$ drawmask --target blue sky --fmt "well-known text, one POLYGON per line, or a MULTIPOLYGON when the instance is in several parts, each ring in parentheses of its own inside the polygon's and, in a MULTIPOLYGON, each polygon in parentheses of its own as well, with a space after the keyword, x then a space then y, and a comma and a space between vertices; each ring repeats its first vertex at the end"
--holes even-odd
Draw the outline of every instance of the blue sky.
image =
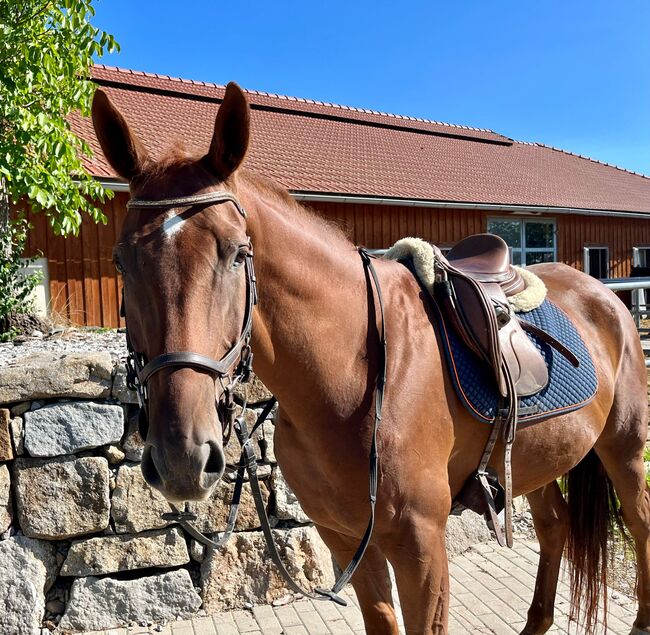
POLYGON ((646 0, 543 0, 464 0, 401 2, 330 0, 326 2, 245 1, 175 1, 96 0, 96 25, 114 34, 122 46, 122 53, 101 59, 106 64, 224 84, 233 79, 244 87, 490 129, 520 140, 542 142, 650 175, 650 3, 646 0))

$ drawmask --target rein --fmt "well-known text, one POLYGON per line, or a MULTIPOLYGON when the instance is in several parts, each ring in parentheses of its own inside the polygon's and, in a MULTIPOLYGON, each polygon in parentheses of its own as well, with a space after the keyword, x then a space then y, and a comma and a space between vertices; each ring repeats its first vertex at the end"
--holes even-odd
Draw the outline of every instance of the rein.
MULTIPOLYGON (((244 325, 237 343, 219 360, 189 351, 163 353, 149 361, 132 347, 127 325, 126 332, 128 355, 126 365, 128 387, 136 391, 140 404, 140 421, 148 419, 148 398, 147 383, 153 375, 165 368, 188 367, 206 371, 223 384, 223 394, 215 403, 223 415, 224 445, 228 442, 231 429, 235 430, 241 451, 226 529, 217 541, 210 539, 191 524, 198 517, 187 510, 182 511, 169 502, 172 512, 161 515, 164 520, 178 523, 195 539, 209 548, 217 549, 224 545, 231 536, 236 523, 244 480, 248 475, 255 506, 271 558, 287 584, 293 591, 315 600, 330 600, 343 606, 348 604, 339 594, 357 569, 370 542, 374 526, 378 483, 379 459, 377 448, 377 434, 381 421, 387 370, 387 346, 385 332, 384 305, 379 279, 372 261, 374 257, 363 248, 358 249, 367 277, 371 297, 377 296, 380 318, 380 357, 375 389, 375 413, 369 460, 369 491, 370 513, 368 524, 360 543, 350 562, 331 589, 316 588, 313 592, 306 591, 293 578, 283 563, 274 540, 257 474, 257 458, 253 445, 253 435, 268 417, 277 403, 275 397, 268 401, 249 432, 245 421, 246 401, 237 417, 234 395, 234 386, 250 381, 253 357, 250 345, 253 309, 258 300, 252 246, 245 260, 247 295, 244 325)), ((169 208, 232 201, 241 215, 246 219, 246 212, 236 197, 228 191, 217 191, 204 194, 161 200, 130 199, 126 208, 169 208)), ((121 314, 126 320, 126 310, 123 291, 121 314)))

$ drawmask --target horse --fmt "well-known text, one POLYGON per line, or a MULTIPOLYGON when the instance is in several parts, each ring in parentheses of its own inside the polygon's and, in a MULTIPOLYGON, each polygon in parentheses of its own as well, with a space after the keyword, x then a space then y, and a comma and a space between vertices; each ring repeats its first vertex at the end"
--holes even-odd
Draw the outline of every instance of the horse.
MULTIPOLYGON (((341 567, 346 565, 365 530, 368 511, 368 456, 374 424, 376 378, 381 363, 379 301, 357 250, 340 228, 297 203, 279 184, 241 167, 251 138, 250 108, 243 90, 231 82, 216 115, 213 137, 206 155, 194 157, 177 147, 154 160, 105 93, 97 89, 91 110, 95 131, 106 159, 130 185, 132 199, 154 201, 154 206, 130 208, 114 249, 114 261, 123 278, 126 313, 131 344, 147 360, 167 352, 190 351, 218 360, 236 346, 248 306, 245 264, 254 249, 258 299, 252 315, 252 348, 255 372, 279 400, 275 429, 276 456, 284 477, 341 567), (200 204, 201 196, 218 190, 229 193, 230 199, 200 204)), ((543 634, 552 626, 556 588, 565 545, 574 568, 574 602, 582 602, 586 632, 594 630, 606 571, 608 524, 621 515, 637 548, 638 611, 631 633, 650 633, 650 506, 643 459, 647 433, 646 369, 635 324, 621 301, 597 280, 561 263, 530 266, 547 286, 549 299, 571 318, 594 359, 598 382, 596 397, 583 409, 519 429, 512 458, 514 494, 527 496, 541 550, 536 585, 522 635, 543 634), (568 474, 566 500, 557 480, 568 474), (609 505, 613 486, 621 506, 609 505)), ((444 533, 452 501, 477 466, 491 427, 474 420, 458 400, 449 378, 430 301, 410 271, 399 262, 375 260, 375 270, 382 289, 387 346, 387 370, 382 421, 377 440, 380 463, 375 530, 364 557, 352 580, 368 634, 398 634, 388 563, 393 568, 407 634, 447 634, 450 585, 444 533)), ((158 369, 147 384, 149 408, 142 470, 147 481, 172 501, 206 498, 224 471, 222 415, 215 405, 224 387, 208 369, 183 365, 158 369)), ((497 444, 490 464, 503 480, 503 440, 497 444)))

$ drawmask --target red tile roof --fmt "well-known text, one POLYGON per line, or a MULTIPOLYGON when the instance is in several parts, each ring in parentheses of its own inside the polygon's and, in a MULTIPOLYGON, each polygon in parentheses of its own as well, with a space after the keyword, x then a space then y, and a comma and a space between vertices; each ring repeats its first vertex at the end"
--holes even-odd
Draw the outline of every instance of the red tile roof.
MULTIPOLYGON (((246 162, 247 167, 279 181, 291 191, 425 200, 650 212, 650 178, 545 145, 518 142, 489 130, 466 127, 248 90, 252 111, 252 143, 246 162)), ((210 139, 216 110, 224 94, 223 86, 97 65, 93 70, 93 80, 103 87, 154 156, 175 140, 183 140, 190 151, 206 152, 210 139)), ((72 119, 73 130, 89 142, 96 155, 87 165, 92 174, 101 178, 117 177, 101 153, 90 121, 77 116, 72 119)))

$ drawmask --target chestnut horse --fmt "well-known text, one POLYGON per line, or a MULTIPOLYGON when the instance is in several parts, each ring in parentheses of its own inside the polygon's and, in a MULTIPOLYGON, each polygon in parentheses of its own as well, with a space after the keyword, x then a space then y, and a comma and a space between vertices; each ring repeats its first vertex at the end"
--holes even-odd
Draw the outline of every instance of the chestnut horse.
MULTIPOLYGON (((248 211, 245 219, 231 201, 176 208, 130 209, 113 255, 123 276, 129 329, 133 348, 151 359, 164 352, 191 351, 219 360, 240 336, 246 303, 245 255, 254 247, 259 297, 252 324, 256 373, 280 401, 274 437, 277 457, 285 478, 340 565, 345 567, 363 534, 368 517, 368 454, 373 425, 375 380, 380 362, 378 305, 357 250, 340 230, 297 204, 281 186, 240 168, 249 144, 250 112, 246 97, 236 85, 230 83, 216 117, 209 153, 195 159, 177 149, 154 161, 103 92, 97 91, 93 105, 93 123, 105 156, 118 174, 129 181, 132 197, 159 201, 218 190, 232 192, 248 211)), ((624 305, 600 282, 561 263, 531 266, 547 285, 549 298, 572 319, 593 356, 600 386, 593 401, 580 410, 519 430, 513 453, 514 494, 528 497, 541 550, 537 580, 523 635, 544 634, 552 625, 556 588, 564 545, 577 570, 577 587, 588 595, 581 600, 591 631, 606 563, 611 484, 615 487, 625 522, 637 546, 639 607, 632 633, 650 633, 650 507, 643 460, 647 428, 646 372, 636 327, 624 305), (556 479, 569 473, 567 503, 556 479)), ((376 524, 371 543, 353 581, 368 634, 398 634, 387 561, 393 565, 407 633, 447 633, 449 593, 445 530, 451 502, 478 464, 490 427, 474 420, 458 400, 447 372, 430 303, 409 270, 397 262, 377 260, 375 266, 383 290, 388 348, 388 367, 383 419, 379 434, 380 473, 376 524)), ((215 379, 209 372, 183 367, 162 369, 149 380, 149 424, 143 469, 146 479, 172 501, 206 498, 223 471, 222 428, 215 406, 215 379)), ((501 471, 504 446, 498 444, 492 458, 494 469, 501 471)))

